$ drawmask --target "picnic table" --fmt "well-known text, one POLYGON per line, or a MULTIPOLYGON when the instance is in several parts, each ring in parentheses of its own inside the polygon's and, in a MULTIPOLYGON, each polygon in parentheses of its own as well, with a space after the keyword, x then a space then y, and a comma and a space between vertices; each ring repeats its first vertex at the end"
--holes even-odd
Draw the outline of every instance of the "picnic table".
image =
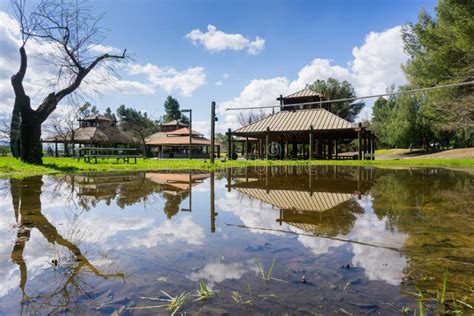
POLYGON ((89 147, 76 148, 75 151, 77 154, 75 158, 77 158, 79 163, 80 159, 82 159, 86 162, 91 163, 93 160, 96 164, 98 159, 114 158, 117 160, 117 164, 121 160, 125 163, 129 163, 132 158, 136 164, 138 158, 142 156, 137 152, 138 148, 111 148, 89 147))

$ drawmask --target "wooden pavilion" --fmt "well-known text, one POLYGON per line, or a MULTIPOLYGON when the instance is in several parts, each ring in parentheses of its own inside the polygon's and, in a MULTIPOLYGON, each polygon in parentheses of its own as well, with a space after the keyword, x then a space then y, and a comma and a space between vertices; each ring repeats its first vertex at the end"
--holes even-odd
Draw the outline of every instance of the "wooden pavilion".
POLYGON ((79 128, 70 131, 64 135, 56 135, 42 140, 43 143, 54 143, 55 146, 54 153, 57 158, 58 154, 58 144, 62 143, 64 147, 64 151, 66 155, 70 152, 74 152, 75 145, 81 146, 94 147, 109 147, 113 148, 121 146, 124 147, 129 147, 137 144, 137 142, 120 130, 117 125, 117 121, 112 117, 104 115, 93 115, 78 120, 79 124, 79 128), (67 149, 71 146, 70 150, 67 149))
MULTIPOLYGON (((202 134, 196 131, 192 130, 190 140, 190 131, 187 126, 183 127, 181 122, 177 122, 181 124, 162 125, 162 131, 156 133, 150 136, 145 139, 147 156, 151 157, 154 156, 160 158, 189 158, 189 146, 191 142, 192 158, 209 158, 209 156, 211 141, 202 134), (172 129, 175 127, 180 127, 177 129, 172 129)), ((220 144, 216 144, 218 157, 220 154, 220 144)))
POLYGON ((234 189, 246 196, 264 203, 279 211, 279 216, 275 220, 281 224, 285 223, 311 233, 323 233, 329 235, 335 235, 349 231, 355 221, 355 214, 364 212, 355 200, 361 198, 362 194, 367 194, 374 183, 373 170, 359 167, 354 172, 354 168, 341 166, 321 166, 309 173, 304 173, 304 168, 296 166, 275 166, 265 168, 264 172, 257 168, 247 168, 244 173, 229 168, 227 178, 228 182, 226 186, 228 190, 234 189), (228 179, 234 179, 233 183, 228 179))
POLYGON ((244 155, 247 159, 251 155, 261 159, 358 159, 373 160, 375 147, 373 133, 365 128, 360 124, 356 125, 328 111, 321 106, 321 96, 308 88, 288 96, 276 98, 280 101, 280 111, 233 131, 229 129, 227 133, 229 148, 233 148, 234 136, 244 139, 244 155), (341 147, 347 147, 353 140, 357 140, 358 152, 354 153, 341 153, 341 147))

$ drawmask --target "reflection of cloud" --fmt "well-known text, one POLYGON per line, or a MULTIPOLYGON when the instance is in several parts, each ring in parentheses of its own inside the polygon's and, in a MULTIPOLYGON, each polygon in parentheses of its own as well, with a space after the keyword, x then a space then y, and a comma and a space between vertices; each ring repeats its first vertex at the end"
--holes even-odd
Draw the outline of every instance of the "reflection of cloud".
POLYGON ((128 246, 137 247, 142 246, 149 248, 156 246, 161 243, 172 244, 178 242, 184 242, 190 245, 202 245, 204 237, 205 237, 203 228, 199 225, 193 222, 192 218, 190 216, 186 216, 175 221, 170 219, 157 227, 153 227, 147 231, 144 237, 133 236, 125 243, 123 243, 124 247, 130 247, 128 246))
MULTIPOLYGON (((352 263, 357 266, 363 267, 367 276, 370 280, 382 280, 394 285, 400 284, 402 273, 407 263, 405 257, 398 253, 387 249, 371 247, 356 244, 352 244, 352 248, 354 255, 352 263)), ((373 211, 371 197, 367 196, 362 198, 359 203, 365 210, 364 214, 358 216, 353 228, 348 237, 360 241, 373 244, 399 248, 403 245, 408 236, 397 231, 392 232, 386 229, 387 219, 379 220, 373 211)))
MULTIPOLYGON (((329 239, 312 237, 312 236, 299 235, 298 240, 303 246, 310 249, 312 253, 316 255, 323 254, 329 252, 330 248, 338 247, 344 244, 344 242, 329 239)), ((297 233, 301 233, 308 234, 308 233, 304 231, 290 226, 290 230, 297 233)))
POLYGON ((193 281, 198 281, 204 279, 211 284, 218 283, 223 281, 227 279, 239 279, 247 272, 258 272, 258 268, 256 262, 252 260, 249 260, 244 262, 226 263, 217 262, 213 263, 208 263, 201 269, 188 275, 188 278, 193 281))
MULTIPOLYGON (((240 195, 236 190, 225 193, 225 197, 218 200, 217 204, 221 211, 231 212, 238 216, 245 226, 290 231, 299 234, 297 240, 314 254, 319 255, 327 253, 333 248, 343 246, 345 242, 309 236, 307 232, 285 223, 279 225, 276 221, 278 210, 269 205, 245 195, 240 195)), ((382 280, 390 284, 399 285, 403 270, 407 263, 405 258, 398 253, 387 249, 367 246, 350 243, 353 254, 352 264, 364 268, 366 276, 371 280, 382 280)), ((389 231, 386 227, 387 222, 386 218, 379 220, 373 211, 371 196, 366 196, 356 202, 366 211, 362 214, 355 214, 356 220, 349 234, 344 235, 340 234, 336 237, 359 241, 376 245, 400 248, 404 243, 408 236, 397 231, 389 231)), ((264 230, 249 229, 254 233, 262 233, 283 236, 288 235, 283 232, 264 230)))
MULTIPOLYGON (((251 227, 268 228, 278 230, 288 230, 288 225, 284 223, 281 227, 276 221, 277 211, 271 206, 260 201, 260 200, 249 198, 247 195, 241 194, 235 190, 230 192, 226 192, 224 197, 217 200, 216 204, 219 209, 225 212, 231 212, 240 218, 244 225, 251 227)), ((284 232, 270 231, 265 231, 253 229, 249 229, 254 233, 262 233, 280 236, 284 236, 284 232)))

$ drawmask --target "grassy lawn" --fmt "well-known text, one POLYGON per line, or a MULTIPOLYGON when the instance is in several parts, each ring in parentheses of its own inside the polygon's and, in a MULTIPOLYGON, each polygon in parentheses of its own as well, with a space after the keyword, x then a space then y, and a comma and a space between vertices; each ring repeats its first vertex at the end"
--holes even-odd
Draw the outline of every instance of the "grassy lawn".
POLYGON ((241 160, 223 162, 218 160, 214 166, 207 161, 203 160, 172 160, 138 159, 137 164, 132 164, 116 163, 114 159, 100 161, 96 164, 91 164, 69 158, 44 158, 44 166, 38 166, 26 164, 12 157, 0 157, 0 177, 23 177, 31 175, 60 173, 71 172, 101 172, 134 171, 171 170, 195 170, 206 171, 223 169, 229 167, 261 166, 282 165, 337 165, 395 167, 450 167, 474 169, 474 159, 414 159, 392 160, 358 161, 332 161, 324 160, 302 161, 269 161, 261 160, 247 161, 241 160))

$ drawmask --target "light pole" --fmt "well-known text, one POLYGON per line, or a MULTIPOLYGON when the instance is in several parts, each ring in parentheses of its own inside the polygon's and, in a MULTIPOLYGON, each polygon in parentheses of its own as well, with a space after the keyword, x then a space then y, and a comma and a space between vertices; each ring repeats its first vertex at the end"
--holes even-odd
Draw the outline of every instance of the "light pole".
POLYGON ((186 113, 189 112, 189 158, 191 161, 192 157, 191 149, 192 147, 192 109, 185 109, 181 110, 182 113, 186 113))

